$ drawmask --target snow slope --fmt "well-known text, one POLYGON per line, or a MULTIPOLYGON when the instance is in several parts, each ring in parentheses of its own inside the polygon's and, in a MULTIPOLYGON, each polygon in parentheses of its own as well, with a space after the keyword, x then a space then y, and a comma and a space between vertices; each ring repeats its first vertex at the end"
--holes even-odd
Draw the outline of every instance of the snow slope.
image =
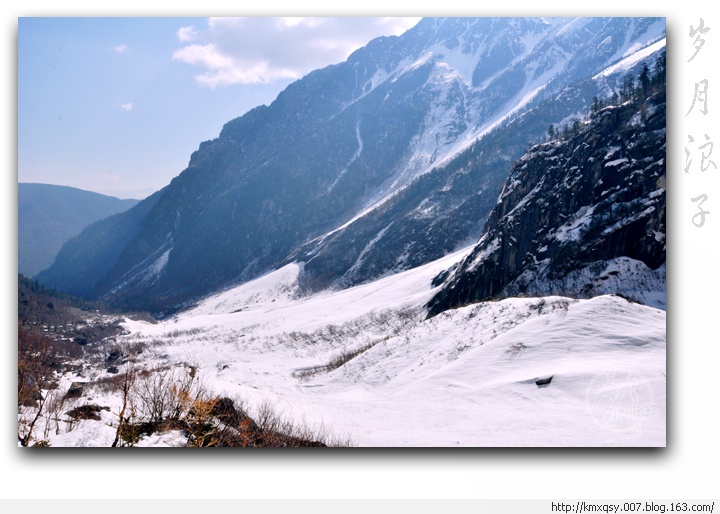
MULTIPOLYGON (((156 325, 128 320, 123 346, 144 342, 143 362, 146 367, 187 363, 197 366, 205 382, 218 394, 244 398, 252 408, 268 401, 291 419, 326 428, 340 437, 349 436, 358 446, 665 446, 665 312, 608 295, 580 301, 561 297, 516 298, 467 306, 426 320, 424 305, 433 293, 431 278, 463 257, 467 249, 433 263, 362 286, 302 298, 290 293, 302 267, 293 264, 259 279, 207 299, 195 309, 156 325), (359 354, 332 371, 321 368, 337 356, 355 350, 359 354), (535 382, 553 377, 547 386, 535 382)), ((96 390, 91 401, 111 407, 102 413, 103 422, 83 421, 72 431, 51 437, 52 445, 107 445, 115 432, 108 425, 119 408, 119 400, 96 390)), ((143 439, 140 445, 176 445, 184 443, 177 433, 143 439)))
MULTIPOLYGON (((562 73, 568 72, 576 57, 562 49, 562 41, 570 41, 591 22, 593 18, 544 18, 544 27, 523 34, 518 43, 522 49, 501 71, 473 86, 472 71, 481 66, 483 57, 487 57, 487 47, 492 47, 497 41, 484 41, 480 48, 473 48, 466 33, 450 41, 434 41, 423 50, 423 55, 414 61, 401 61, 392 71, 378 70, 368 82, 373 89, 386 81, 395 81, 398 77, 432 61, 433 68, 427 85, 436 92, 438 98, 425 118, 422 130, 414 140, 407 161, 388 183, 389 187, 365 207, 372 209, 379 207, 390 197, 419 177, 448 162, 503 122, 526 107, 562 73), (514 67, 523 70, 524 80, 521 88, 491 113, 484 111, 481 99, 499 77, 514 67), (454 90, 462 92, 460 98, 447 99, 454 90)), ((624 73, 635 64, 665 47, 665 21, 659 19, 640 34, 628 30, 625 40, 602 66, 603 70, 595 75, 593 79, 624 73)))
MULTIPOLYGON (((584 81, 625 58, 623 67, 663 45, 642 50, 663 37, 665 18, 427 18, 399 37, 375 39, 342 62, 307 74, 287 87, 269 106, 260 106, 226 123, 217 138, 201 143, 184 170, 169 186, 123 215, 88 229, 62 251, 54 265, 38 277, 44 285, 98 298, 118 306, 166 314, 198 298, 296 260, 305 262, 309 281, 315 288, 360 284, 429 261, 477 234, 508 168, 527 143, 543 135, 547 127, 584 110, 597 89, 584 81), (562 93, 557 111, 545 102, 562 93), (485 143, 472 146, 486 135, 485 143), (415 241, 402 240, 411 233, 415 241)), ((614 87, 615 77, 603 77, 599 88, 614 87)))

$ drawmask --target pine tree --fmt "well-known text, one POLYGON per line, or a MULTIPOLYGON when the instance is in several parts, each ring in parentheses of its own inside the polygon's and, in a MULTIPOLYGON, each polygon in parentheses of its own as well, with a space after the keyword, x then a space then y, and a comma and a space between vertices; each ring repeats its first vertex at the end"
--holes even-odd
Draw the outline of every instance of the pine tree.
POLYGON ((558 135, 557 129, 555 128, 554 124, 550 124, 547 133, 549 140, 551 140, 555 139, 558 135))
POLYGON ((572 134, 574 135, 578 133, 579 133, 581 125, 579 119, 575 118, 573 121, 572 126, 572 134))
POLYGON ((620 90, 620 98, 623 103, 632 99, 634 95, 634 84, 635 80, 633 75, 630 72, 623 77, 623 81, 620 90))
POLYGON ((651 78, 651 85, 655 88, 665 83, 666 77, 666 53, 664 52, 658 56, 656 60, 651 78))
POLYGON ((650 92, 651 81, 650 78, 650 71, 646 62, 643 62, 641 71, 638 77, 639 86, 641 94, 641 98, 646 98, 650 92))

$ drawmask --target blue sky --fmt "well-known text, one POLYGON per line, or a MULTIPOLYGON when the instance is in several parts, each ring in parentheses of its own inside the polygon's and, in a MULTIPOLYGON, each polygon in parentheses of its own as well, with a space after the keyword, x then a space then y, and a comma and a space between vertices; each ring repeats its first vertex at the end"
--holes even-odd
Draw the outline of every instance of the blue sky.
POLYGON ((204 141, 217 137, 224 123, 258 105, 270 103, 289 83, 320 67, 343 61, 352 51, 377 36, 399 34, 417 22, 418 18, 65 18, 20 17, 18 21, 18 181, 68 185, 125 198, 142 198, 165 185, 185 168, 193 151, 204 141))

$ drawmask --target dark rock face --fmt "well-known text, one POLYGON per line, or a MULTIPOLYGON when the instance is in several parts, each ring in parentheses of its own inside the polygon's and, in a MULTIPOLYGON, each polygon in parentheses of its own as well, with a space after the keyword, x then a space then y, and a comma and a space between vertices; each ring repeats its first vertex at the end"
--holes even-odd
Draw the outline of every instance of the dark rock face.
POLYGON ((554 376, 554 375, 547 378, 541 379, 536 380, 535 384, 540 388, 542 387, 546 387, 551 383, 554 376))
POLYGON ((84 383, 76 382, 72 382, 70 387, 67 392, 65 396, 67 398, 77 398, 83 395, 84 391, 84 383))
POLYGON ((575 297, 584 297, 607 292, 623 293, 634 288, 664 290, 666 176, 665 83, 647 99, 600 109, 570 137, 538 145, 515 164, 487 224, 487 229, 472 252, 456 270, 450 274, 441 290, 429 303, 430 315, 473 302, 522 294, 540 295, 557 294, 575 297))
POLYGON ((541 101, 575 81, 587 79, 622 53, 627 45, 638 38, 663 35, 664 20, 649 18, 593 18, 576 20, 531 18, 461 19, 426 19, 401 37, 379 38, 352 54, 346 62, 315 71, 286 88, 270 106, 261 106, 226 124, 218 138, 201 144, 186 169, 165 188, 126 213, 95 224, 64 246, 52 267, 37 277, 43 284, 90 298, 101 298, 118 307, 166 312, 222 287, 248 280, 291 261, 305 261, 305 285, 312 289, 353 285, 428 262, 477 237, 514 159, 551 124, 585 108, 592 97, 608 85, 592 80, 554 104, 539 108, 541 101), (519 104, 515 117, 471 146, 480 131, 508 115, 519 104), (530 103, 519 105, 528 92, 546 88, 530 103))

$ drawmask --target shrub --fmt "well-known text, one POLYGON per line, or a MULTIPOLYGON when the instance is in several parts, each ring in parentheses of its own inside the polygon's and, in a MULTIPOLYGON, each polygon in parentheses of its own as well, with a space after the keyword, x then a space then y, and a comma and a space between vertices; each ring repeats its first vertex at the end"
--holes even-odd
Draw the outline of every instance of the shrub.
POLYGON ((48 394, 43 394, 42 390, 49 390, 57 387, 54 382, 57 359, 53 348, 51 339, 28 329, 18 324, 18 442, 24 447, 28 446, 33 439, 33 433, 38 420, 43 416, 48 394))

